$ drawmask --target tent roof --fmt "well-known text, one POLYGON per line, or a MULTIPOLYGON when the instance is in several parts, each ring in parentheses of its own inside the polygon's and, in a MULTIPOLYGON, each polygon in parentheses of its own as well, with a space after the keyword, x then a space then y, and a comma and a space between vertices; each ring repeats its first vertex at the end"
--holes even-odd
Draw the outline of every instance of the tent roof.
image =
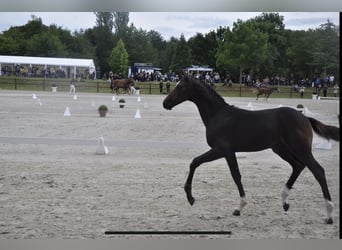
POLYGON ((23 64, 44 65, 65 66, 87 67, 91 70, 89 71, 94 71, 95 69, 95 65, 93 59, 85 59, 65 58, 61 58, 41 57, 37 57, 15 56, 6 56, 0 55, 0 63, 23 64))
POLYGON ((192 67, 188 67, 187 70, 190 71, 213 71, 213 68, 210 68, 206 66, 200 66, 192 65, 192 67))

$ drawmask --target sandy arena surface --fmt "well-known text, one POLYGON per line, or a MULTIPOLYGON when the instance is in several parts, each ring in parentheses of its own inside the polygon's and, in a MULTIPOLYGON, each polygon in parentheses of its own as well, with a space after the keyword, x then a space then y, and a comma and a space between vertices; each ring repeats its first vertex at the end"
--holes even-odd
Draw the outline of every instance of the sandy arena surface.
MULTIPOLYGON (((35 92, 37 99, 32 98, 33 92, 0 90, 0 239, 52 239, 159 238, 216 238, 251 239, 306 238, 335 239, 339 238, 339 143, 331 141, 332 149, 319 149, 319 145, 326 145, 326 141, 314 135, 313 154, 326 170, 327 182, 335 205, 333 226, 324 224, 326 214, 324 201, 319 184, 306 168, 301 174, 289 196, 290 208, 288 212, 283 212, 280 194, 291 172, 291 167, 270 150, 251 153, 238 153, 238 160, 248 203, 239 218, 231 214, 239 203, 239 195, 224 159, 204 164, 196 170, 193 185, 193 192, 196 202, 192 207, 188 204, 183 188, 191 160, 209 149, 206 143, 204 127, 195 105, 188 101, 169 111, 162 109, 162 102, 165 96, 142 96, 139 103, 137 96, 122 95, 127 101, 125 109, 118 108, 118 96, 114 102, 110 94, 77 93, 77 101, 66 93, 35 92), (105 235, 106 230, 120 231, 231 231, 231 235, 105 235), (109 155, 96 155, 99 137, 104 137, 105 144, 109 149, 109 155), (110 109, 106 118, 100 118, 96 108, 101 104, 106 104, 110 109), (63 116, 67 106, 72 116, 63 116), (140 119, 134 118, 138 108, 141 115, 140 119)), ((284 106, 295 106, 301 102, 307 109, 305 113, 328 124, 338 126, 339 101, 331 100, 270 99, 266 102, 252 98, 226 98, 227 102, 241 108, 254 110, 284 106)))

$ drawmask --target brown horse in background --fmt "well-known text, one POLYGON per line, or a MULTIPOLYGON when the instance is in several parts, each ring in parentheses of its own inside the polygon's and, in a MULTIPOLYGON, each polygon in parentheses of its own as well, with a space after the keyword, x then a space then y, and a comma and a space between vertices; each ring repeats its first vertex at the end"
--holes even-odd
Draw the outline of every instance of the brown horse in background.
POLYGON ((257 94, 257 96, 256 100, 258 100, 259 96, 260 95, 264 94, 265 96, 265 101, 267 101, 269 96, 271 95, 273 91, 278 90, 276 91, 280 92, 280 89, 277 87, 270 87, 272 88, 266 87, 259 87, 258 89, 254 89, 253 92, 257 94))
POLYGON ((130 93, 131 95, 134 84, 135 84, 133 79, 131 78, 127 79, 115 79, 111 80, 110 88, 112 89, 112 93, 113 95, 115 91, 118 95, 119 93, 119 88, 121 88, 127 92, 129 95, 130 93))

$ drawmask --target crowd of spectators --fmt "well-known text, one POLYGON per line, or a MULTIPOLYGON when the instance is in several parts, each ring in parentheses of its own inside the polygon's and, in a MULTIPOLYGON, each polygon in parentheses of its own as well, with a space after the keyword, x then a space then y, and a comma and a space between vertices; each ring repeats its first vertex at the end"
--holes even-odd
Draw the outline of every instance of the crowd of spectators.
POLYGON ((90 79, 95 79, 95 72, 91 75, 89 74, 89 70, 85 69, 84 71, 76 69, 76 75, 72 71, 70 67, 65 68, 55 67, 35 66, 31 66, 19 65, 17 64, 12 68, 6 65, 1 68, 1 76, 6 76, 29 77, 35 77, 58 78, 70 78, 80 80, 89 78, 90 79))

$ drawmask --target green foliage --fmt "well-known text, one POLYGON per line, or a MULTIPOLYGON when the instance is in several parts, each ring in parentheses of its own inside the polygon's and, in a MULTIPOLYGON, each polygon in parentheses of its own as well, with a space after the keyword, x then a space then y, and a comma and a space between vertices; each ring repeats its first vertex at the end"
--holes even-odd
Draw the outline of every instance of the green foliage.
POLYGON ((67 51, 65 45, 60 41, 59 37, 53 34, 50 34, 50 32, 46 32, 38 34, 37 34, 32 37, 27 43, 27 55, 43 56, 52 57, 66 57, 67 55, 67 51))
POLYGON ((185 39, 183 34, 182 34, 178 43, 177 44, 174 57, 172 59, 171 69, 177 73, 180 74, 182 71, 184 69, 190 65, 191 65, 191 56, 189 47, 185 39))
POLYGON ((216 55, 217 57, 217 65, 225 67, 238 66, 240 69, 240 83, 243 71, 250 68, 252 69, 257 68, 265 62, 269 55, 269 51, 268 34, 263 32, 258 29, 255 23, 249 21, 245 22, 239 20, 232 25, 234 26, 232 32, 228 29, 225 37, 225 41, 219 45, 218 51, 216 55))
POLYGON ((114 73, 121 74, 125 79, 128 74, 128 54, 125 48, 125 45, 121 39, 118 42, 117 46, 113 49, 109 59, 109 64, 114 73))
POLYGON ((336 82, 340 79, 339 62, 339 27, 328 20, 317 28, 305 31, 286 30, 283 22, 284 18, 277 13, 265 13, 245 21, 237 20, 232 27, 219 27, 214 31, 204 34, 198 33, 186 41, 183 35, 165 40, 158 31, 138 29, 131 23, 129 27, 129 12, 95 12, 96 19, 95 26, 89 29, 71 32, 56 25, 45 26, 41 18, 34 16, 23 26, 12 27, 0 33, 0 55, 71 57, 80 58, 93 58, 98 69, 103 73, 113 70, 123 70, 118 65, 126 68, 136 62, 147 62, 162 68, 165 73, 172 71, 179 71, 193 64, 200 65, 207 65, 224 74, 229 74, 233 79, 237 79, 242 72, 251 73, 253 77, 280 76, 289 77, 292 73, 297 80, 301 78, 307 78, 311 79, 331 74, 335 76, 336 82), (121 39, 129 56, 127 64, 122 62, 113 67, 111 55, 115 46, 119 43, 121 39))
POLYGON ((34 16, 32 16, 32 20, 28 21, 28 23, 22 26, 12 27, 8 30, 0 34, 0 54, 4 55, 37 56, 66 57, 89 58, 94 58, 94 49, 85 33, 81 31, 73 34, 69 31, 55 25, 47 26, 43 24, 41 19, 34 16))
POLYGON ((122 34, 127 30, 129 19, 129 12, 113 12, 114 19, 114 23, 113 24, 117 34, 122 34))
POLYGON ((111 51, 113 47, 113 37, 112 30, 114 26, 114 19, 113 21, 114 16, 112 12, 95 12, 96 18, 96 25, 93 29, 92 38, 93 45, 96 49, 95 48, 96 58, 96 64, 102 73, 108 72, 111 70, 108 61, 111 51))

